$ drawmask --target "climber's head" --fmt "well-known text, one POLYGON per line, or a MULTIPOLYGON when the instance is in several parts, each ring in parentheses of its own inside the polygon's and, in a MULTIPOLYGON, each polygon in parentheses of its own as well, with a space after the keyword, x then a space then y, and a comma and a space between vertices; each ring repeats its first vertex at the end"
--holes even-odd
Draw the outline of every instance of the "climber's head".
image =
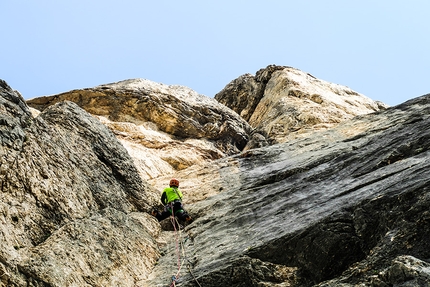
POLYGON ((169 186, 170 184, 170 187, 179 187, 179 181, 177 179, 173 178, 170 180, 169 186))

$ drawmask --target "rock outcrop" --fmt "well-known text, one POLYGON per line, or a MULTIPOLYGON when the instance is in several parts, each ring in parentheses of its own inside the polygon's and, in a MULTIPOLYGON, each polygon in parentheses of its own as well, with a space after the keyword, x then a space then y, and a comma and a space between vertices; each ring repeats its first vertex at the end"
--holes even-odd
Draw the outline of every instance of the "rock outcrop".
POLYGON ((104 125, 73 103, 63 102, 49 107, 37 117, 33 118, 29 109, 22 98, 9 87, 4 81, 0 81, 0 179, 1 183, 0 202, 0 286, 106 286, 131 285, 147 276, 159 254, 156 238, 157 230, 155 221, 146 213, 154 203, 151 186, 142 181, 128 153, 111 132, 104 125))
POLYGON ((142 178, 150 180, 168 174, 243 151, 293 139, 305 135, 310 132, 330 128, 354 116, 373 112, 387 107, 383 104, 372 100, 346 87, 316 79, 309 74, 290 67, 272 65, 258 71, 255 76, 246 74, 231 82, 213 99, 200 95, 190 89, 180 86, 169 86, 142 79, 128 80, 87 89, 75 90, 57 95, 33 99, 26 102, 33 108, 41 110, 55 103, 66 100, 74 102, 91 114, 97 117, 113 131, 132 156, 142 178))
POLYGON ((133 157, 142 177, 148 179, 187 168, 196 164, 238 153, 245 147, 252 129, 247 122, 240 118, 236 113, 222 105, 213 99, 200 95, 188 88, 181 86, 169 86, 142 79, 134 79, 92 88, 72 91, 57 95, 32 99, 27 101, 29 106, 42 111, 51 105, 65 100, 74 102, 91 114, 99 117, 117 136, 133 157))
MULTIPOLYGON (((343 122, 333 129, 314 133, 285 143, 248 151, 236 156, 220 160, 199 169, 182 171, 177 176, 186 182, 200 176, 204 190, 213 196, 187 207, 197 220, 185 229, 188 239, 185 245, 187 263, 192 269, 192 274, 185 271, 180 286, 196 286, 196 278, 201 286, 429 286, 430 236, 429 190, 430 180, 428 173, 430 166, 430 94, 398 106, 343 122)), ((167 284, 171 273, 175 272, 174 253, 167 253, 160 260, 148 285, 167 284)), ((187 187, 187 197, 202 193, 201 187, 187 187)))
POLYGON ((248 74, 243 75, 229 83, 224 89, 215 96, 216 100, 232 109, 244 118, 255 130, 255 136, 250 144, 250 148, 265 145, 264 139, 266 138, 272 143, 284 142, 312 131, 325 129, 333 127, 343 121, 358 115, 366 114, 388 107, 380 102, 376 102, 344 86, 327 82, 316 78, 310 74, 291 67, 272 65, 258 71, 255 76, 248 74))
MULTIPOLYGON (((1 187, 1 221, 0 286, 169 286, 180 268, 175 286, 263 286, 270 287, 293 286, 345 287, 352 286, 429 286, 430 242, 429 183, 430 147, 430 95, 417 98, 398 106, 387 108, 352 92, 320 92, 328 87, 308 75, 291 68, 271 66, 257 73, 262 80, 236 87, 250 100, 240 99, 235 110, 254 124, 255 131, 234 112, 183 87, 171 87, 141 80, 126 81, 29 101, 30 105, 42 111, 38 116, 4 82, 0 82, 1 187), (302 89, 304 79, 315 84, 313 94, 311 85, 301 92, 308 108, 301 107, 300 114, 316 108, 307 94, 323 97, 320 108, 339 117, 324 122, 300 120, 300 129, 274 132, 277 121, 273 107, 257 111, 259 105, 296 101, 279 95, 277 79, 288 85, 287 90, 302 89), (157 203, 160 189, 164 187, 172 172, 180 179, 186 208, 195 220, 180 232, 166 231, 146 212, 157 203), (184 151, 185 144, 197 141, 211 151, 210 161, 192 160, 182 167, 174 167, 173 160, 164 160, 171 168, 162 168, 154 158, 164 158, 163 149, 184 151), (208 121, 191 118, 213 104, 208 121), (259 134, 269 142, 250 144, 248 138, 259 134), (230 120, 224 127, 216 121, 212 137, 209 128, 213 119, 230 120), (175 132, 177 128, 186 130, 187 138, 182 138, 175 132), (148 148, 147 156, 136 157, 142 147, 148 148), (171 122, 161 114, 165 110, 176 119, 171 122)), ((291 109, 278 115, 289 117, 291 109)))

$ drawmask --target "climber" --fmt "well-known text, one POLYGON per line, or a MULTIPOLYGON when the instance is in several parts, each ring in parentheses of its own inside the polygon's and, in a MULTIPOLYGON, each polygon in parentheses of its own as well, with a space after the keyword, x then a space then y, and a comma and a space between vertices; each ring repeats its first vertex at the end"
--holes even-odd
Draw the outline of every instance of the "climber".
POLYGON ((152 210, 152 215, 156 217, 160 222, 173 214, 180 220, 188 222, 191 221, 191 217, 188 214, 184 209, 182 203, 182 199, 183 195, 179 189, 179 181, 174 178, 170 180, 169 187, 165 188, 163 192, 161 197, 161 201, 165 207, 161 213, 157 210, 152 210), (172 212, 173 209, 173 213, 172 212))

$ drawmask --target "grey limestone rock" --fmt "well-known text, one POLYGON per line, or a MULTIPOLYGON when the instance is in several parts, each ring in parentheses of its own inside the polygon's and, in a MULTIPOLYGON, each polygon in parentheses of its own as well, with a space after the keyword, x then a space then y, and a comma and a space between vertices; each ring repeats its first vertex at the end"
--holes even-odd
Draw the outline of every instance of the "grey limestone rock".
POLYGON ((141 179, 129 155, 110 130, 72 102, 62 102, 48 108, 35 119, 21 97, 2 81, 0 89, 0 108, 1 112, 0 129, 0 229, 0 286, 119 286, 130 286, 125 282, 134 282, 145 277, 157 257, 158 249, 151 224, 155 224, 152 218, 141 220, 151 205, 151 187, 141 179))
MULTIPOLYGON (((207 101, 186 89, 133 80, 81 91, 70 91, 68 101, 58 96, 32 101, 32 106, 43 105, 43 112, 35 118, 19 95, 2 82, 0 93, 1 181, 0 286, 169 286, 180 268, 176 286, 263 286, 268 287, 307 286, 428 286, 430 254, 429 178, 430 156, 430 95, 419 97, 397 106, 386 108, 344 87, 324 83, 307 74, 291 68, 274 66, 260 71, 252 81, 243 94, 261 89, 253 95, 262 96, 256 105, 238 99, 237 113, 245 115, 256 129, 250 128, 227 108, 220 108, 215 114, 227 112, 230 123, 223 127, 212 119, 225 119, 221 116, 208 117, 206 122, 195 113, 203 113, 197 103, 207 101), (232 153, 223 151, 209 161, 192 161, 187 165, 170 171, 161 168, 145 182, 132 152, 138 150, 123 147, 136 143, 127 139, 127 131, 147 128, 152 131, 139 139, 146 147, 157 146, 152 153, 179 146, 177 131, 182 129, 190 138, 180 142, 190 147, 201 134, 198 130, 212 125, 214 129, 206 135, 232 153), (173 173, 180 180, 186 208, 194 219, 179 232, 164 230, 147 212, 158 200, 159 193, 173 173), (285 134, 275 127, 293 114, 303 125, 294 133, 289 125, 285 134), (329 121, 315 122, 306 110, 316 111, 323 106, 329 121), (146 100, 154 106, 152 116, 137 107, 146 100), (284 111, 273 109, 282 102, 296 105, 284 111), (164 119, 156 129, 150 125, 158 122, 155 118, 164 119), (173 114, 172 118, 162 116, 162 111, 173 114), (92 116, 78 106, 85 106, 92 116), (239 144, 246 137, 246 145, 239 144)), ((171 156, 169 162, 180 162, 180 157, 171 156)))
MULTIPOLYGON (((184 230, 189 237, 186 247, 187 258, 191 258, 192 274, 184 274, 181 286, 196 286, 195 278, 204 286, 419 286, 428 286, 430 247, 429 187, 430 125, 430 94, 397 106, 346 121, 331 129, 310 134, 305 138, 300 138, 281 144, 250 150, 234 157, 219 160, 200 170, 179 174, 185 180, 206 173, 213 176, 202 184, 215 189, 210 197, 193 205, 188 209, 197 219, 184 230), (275 276, 274 267, 285 272, 282 280, 275 276)), ((156 269, 173 270, 171 254, 160 259, 156 269)), ((159 277, 150 284, 161 283, 163 278, 159 277)), ((198 193, 198 186, 194 192, 190 186, 189 194, 198 193)))

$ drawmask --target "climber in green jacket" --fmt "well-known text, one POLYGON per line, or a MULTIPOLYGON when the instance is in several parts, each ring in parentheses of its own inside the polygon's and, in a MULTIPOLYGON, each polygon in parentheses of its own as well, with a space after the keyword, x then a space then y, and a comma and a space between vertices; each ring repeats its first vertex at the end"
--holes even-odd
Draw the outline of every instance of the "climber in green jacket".
POLYGON ((188 214, 183 207, 182 203, 182 199, 183 195, 179 189, 179 181, 174 178, 170 180, 169 187, 165 188, 161 196, 161 202, 165 207, 162 213, 157 210, 152 211, 152 215, 156 217, 160 221, 165 219, 173 214, 179 219, 183 221, 191 221, 191 217, 188 214))

